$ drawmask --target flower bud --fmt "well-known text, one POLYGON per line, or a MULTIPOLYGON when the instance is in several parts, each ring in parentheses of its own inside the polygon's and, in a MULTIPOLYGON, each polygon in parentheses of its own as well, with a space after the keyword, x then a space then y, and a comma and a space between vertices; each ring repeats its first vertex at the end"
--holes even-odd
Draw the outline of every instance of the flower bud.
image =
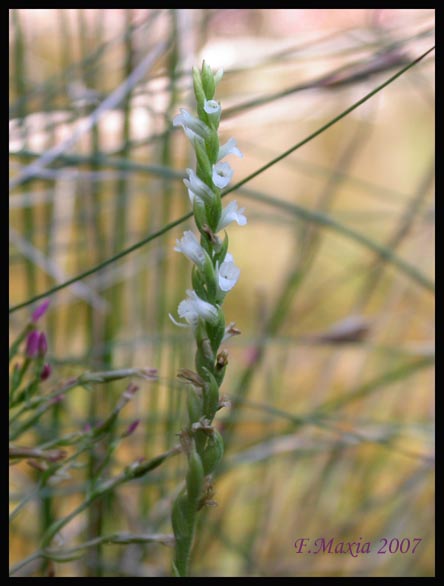
POLYGON ((203 393, 204 399, 204 416, 211 421, 212 421, 218 409, 219 401, 219 388, 217 383, 213 375, 208 370, 207 375, 208 381, 205 386, 203 393))
POLYGON ((122 437, 127 437, 134 433, 134 432, 140 423, 141 419, 137 419, 131 423, 123 434, 122 437))
POLYGON ((198 111, 203 108, 204 103, 206 98, 202 83, 200 71, 194 66, 192 70, 193 84, 194 92, 196 100, 198 107, 198 111))
POLYGON ((32 314, 31 319, 32 322, 35 323, 45 314, 50 303, 50 299, 47 299, 38 306, 37 307, 32 314))
POLYGON ((50 376, 52 371, 52 369, 49 363, 45 363, 42 369, 40 376, 40 380, 43 381, 47 380, 50 376))
POLYGON ((198 173, 202 178, 203 182, 207 185, 212 182, 212 168, 209 157, 203 142, 195 140, 194 145, 197 161, 197 169, 198 173))
POLYGON ((46 355, 48 349, 48 345, 46 336, 44 332, 41 332, 39 336, 38 345, 38 353, 40 357, 42 357, 46 355))
POLYGON ((201 454, 201 458, 205 475, 211 474, 215 469, 222 459, 224 451, 224 446, 222 437, 216 429, 213 429, 213 433, 209 437, 204 449, 201 454))
POLYGON ((203 61, 202 66, 201 80, 202 84, 203 90, 207 99, 210 100, 213 98, 215 91, 216 84, 213 73, 210 66, 203 61))
POLYGON ((36 358, 39 352, 39 343, 40 335, 37 330, 33 330, 27 335, 26 344, 26 349, 25 351, 27 358, 31 359, 36 358))
POLYGON ((190 422, 190 425, 198 421, 202 415, 202 399, 197 393, 194 389, 190 389, 187 394, 187 406, 188 414, 190 422))

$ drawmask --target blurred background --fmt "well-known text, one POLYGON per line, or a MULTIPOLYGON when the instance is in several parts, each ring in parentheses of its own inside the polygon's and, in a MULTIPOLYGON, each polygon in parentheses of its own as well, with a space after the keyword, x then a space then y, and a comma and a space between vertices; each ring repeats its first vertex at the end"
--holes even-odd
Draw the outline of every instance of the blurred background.
MULTIPOLYGON (((243 334, 228 341, 229 365, 222 389, 231 406, 220 411, 215 421, 226 441, 226 454, 215 481, 217 507, 202 511, 191 566, 195 576, 434 576, 434 395, 433 391, 434 325, 434 53, 430 55, 338 122, 230 194, 246 212, 248 225, 229 227, 230 247, 242 275, 224 305, 227 322, 234 321, 243 334), (298 554, 293 543, 300 537, 372 542, 372 554, 298 554), (422 538, 415 552, 376 554, 382 539, 422 538)), ((98 265, 189 212, 189 200, 182 181, 185 168, 194 166, 192 149, 182 132, 171 126, 180 106, 195 111, 190 68, 205 59, 214 70, 222 67, 225 73, 215 95, 222 105, 221 140, 234 137, 245 157, 232 160, 235 184, 315 132, 434 45, 434 10, 167 9, 10 9, 10 306, 18 305, 98 265)), ((189 219, 92 274, 54 293, 44 322, 53 372, 46 384, 49 391, 80 372, 135 367, 158 368, 159 382, 145 382, 123 415, 125 423, 141 418, 139 427, 113 455, 113 470, 173 447, 186 420, 184 386, 176 378, 177 370, 193 366, 193 341, 189 332, 175 327, 169 320, 190 284, 190 263, 173 249, 176 238, 193 225, 189 219)), ((135 483, 123 487, 68 524, 63 532, 63 542, 73 546, 94 535, 116 532, 171 533, 170 506, 185 469, 184 457, 177 457, 135 483)), ((172 550, 158 544, 106 545, 55 568, 56 576, 168 576, 172 550)), ((52 511, 42 511, 42 499, 33 498, 11 527, 11 563, 36 551, 45 522, 71 510, 84 494, 84 472, 81 468, 47 489, 52 511)), ((90 392, 73 393, 30 433, 43 437, 92 425, 109 412, 124 387, 117 382, 90 392)), ((12 504, 31 491, 39 474, 24 463, 10 469, 12 504)), ((10 331, 13 338, 29 318, 34 303, 10 313, 10 331)), ((40 575, 31 564, 21 575, 40 575)))

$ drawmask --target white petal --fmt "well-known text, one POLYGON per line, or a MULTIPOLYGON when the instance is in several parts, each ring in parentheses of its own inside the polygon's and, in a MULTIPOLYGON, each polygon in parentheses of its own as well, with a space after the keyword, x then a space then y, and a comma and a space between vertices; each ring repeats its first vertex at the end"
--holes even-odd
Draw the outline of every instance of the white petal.
POLYGON ((212 115, 220 115, 221 111, 221 107, 219 103, 215 100, 205 100, 204 105, 204 109, 207 114, 212 115))
POLYGON ((213 169, 212 178, 213 182, 218 188, 222 189, 226 187, 229 183, 233 175, 233 171, 228 163, 220 162, 213 165, 213 169))
POLYGON ((204 250, 200 244, 200 243, 192 231, 185 231, 181 240, 176 239, 176 245, 174 248, 175 251, 181 252, 194 263, 199 266, 203 266, 206 259, 204 250))
POLYGON ((240 274, 240 269, 232 261, 232 255, 230 260, 225 260, 221 265, 218 270, 218 276, 219 286, 221 290, 226 292, 232 289, 237 282, 239 278, 240 274))
POLYGON ((238 209, 237 203, 236 201, 232 201, 222 210, 222 214, 216 231, 220 231, 233 221, 236 221, 240 226, 247 224, 247 218, 243 213, 245 208, 238 209))
POLYGON ((182 126, 186 134, 191 141, 196 137, 203 139, 207 138, 210 134, 210 130, 206 124, 197 118, 193 116, 185 109, 181 108, 180 110, 180 114, 176 115, 173 120, 173 126, 182 126))
POLYGON ((179 322, 173 317, 171 313, 168 314, 171 321, 176 325, 180 327, 186 328, 190 327, 190 325, 179 322))
POLYGON ((233 154, 241 158, 243 157, 243 155, 236 145, 236 141, 234 138, 230 138, 224 145, 220 146, 218 153, 218 161, 230 154, 233 154))
POLYGON ((197 321, 199 317, 195 309, 193 301, 189 299, 187 299, 180 302, 178 308, 178 315, 186 320, 189 324, 194 325, 197 321))
POLYGON ((183 179, 184 183, 188 189, 190 198, 193 203, 194 199, 194 196, 198 195, 197 196, 204 201, 211 202, 215 198, 215 194, 212 191, 197 175, 192 169, 187 169, 188 179, 183 179), (190 190, 194 194, 192 195, 190 194, 190 190))
POLYGON ((190 298, 190 300, 193 304, 194 311, 197 313, 198 317, 202 317, 205 321, 209 321, 213 323, 217 320, 218 316, 217 309, 211 304, 201 299, 194 290, 187 290, 187 293, 190 298))
POLYGON ((180 302, 178 308, 178 313, 179 317, 184 318, 191 326, 196 327, 200 318, 211 323, 217 322, 218 316, 218 312, 216 307, 200 298, 194 290, 187 290, 188 299, 186 299, 180 302))

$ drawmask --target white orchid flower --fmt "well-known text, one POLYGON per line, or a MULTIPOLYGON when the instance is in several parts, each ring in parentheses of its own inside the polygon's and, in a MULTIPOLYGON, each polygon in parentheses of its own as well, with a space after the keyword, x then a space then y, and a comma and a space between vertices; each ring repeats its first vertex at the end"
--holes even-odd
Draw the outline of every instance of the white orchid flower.
POLYGON ((233 257, 230 253, 227 253, 224 260, 220 266, 217 262, 217 274, 219 287, 222 291, 227 292, 231 290, 234 287, 238 280, 240 275, 240 269, 236 266, 234 262, 233 257))
POLYGON ((204 202, 208 203, 214 200, 215 196, 214 192, 201 180, 193 170, 188 168, 187 170, 188 178, 183 180, 188 190, 189 196, 192 204, 196 195, 204 202))
POLYGON ((226 187, 229 183, 233 175, 233 171, 228 163, 222 162, 217 162, 213 167, 212 178, 213 182, 218 188, 222 189, 226 187))
POLYGON ((176 115, 173 120, 173 126, 182 126, 187 136, 193 144, 196 138, 200 140, 205 140, 210 134, 210 130, 206 124, 197 118, 191 115, 186 109, 180 108, 180 114, 176 115))
POLYGON ((225 228, 229 224, 234 221, 236 221, 238 225, 242 226, 247 224, 247 218, 243 213, 245 210, 245 208, 238 208, 236 201, 231 201, 222 211, 221 217, 217 227, 217 232, 225 228))
POLYGON ((180 302, 178 308, 178 316, 186 320, 187 324, 181 323, 175 320, 171 314, 168 315, 175 325, 182 327, 188 327, 190 326, 194 328, 198 325, 200 319, 213 324, 216 324, 218 320, 218 311, 216 307, 200 298, 194 290, 187 290, 188 299, 186 299, 180 302))
POLYGON ((243 156, 242 152, 238 149, 236 145, 236 141, 234 138, 230 138, 225 144, 219 147, 218 155, 217 160, 219 161, 226 156, 230 154, 234 154, 240 158, 244 157, 243 156))
POLYGON ((202 268, 205 264, 206 260, 206 254, 200 243, 195 235, 192 231, 185 231, 181 240, 176 239, 176 245, 174 248, 175 251, 181 252, 190 260, 198 266, 202 268))

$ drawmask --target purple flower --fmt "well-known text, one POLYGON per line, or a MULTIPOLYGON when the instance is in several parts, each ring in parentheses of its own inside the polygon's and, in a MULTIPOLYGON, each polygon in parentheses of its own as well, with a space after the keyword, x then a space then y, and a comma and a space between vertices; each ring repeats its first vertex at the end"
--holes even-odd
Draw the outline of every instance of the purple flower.
POLYGON ((45 314, 50 303, 50 299, 47 299, 38 306, 37 307, 32 314, 31 319, 33 323, 35 323, 45 314))
POLYGON ((33 330, 27 335, 26 344, 26 349, 25 351, 27 358, 31 359, 35 358, 38 354, 39 350, 39 344, 40 334, 37 330, 33 330))

